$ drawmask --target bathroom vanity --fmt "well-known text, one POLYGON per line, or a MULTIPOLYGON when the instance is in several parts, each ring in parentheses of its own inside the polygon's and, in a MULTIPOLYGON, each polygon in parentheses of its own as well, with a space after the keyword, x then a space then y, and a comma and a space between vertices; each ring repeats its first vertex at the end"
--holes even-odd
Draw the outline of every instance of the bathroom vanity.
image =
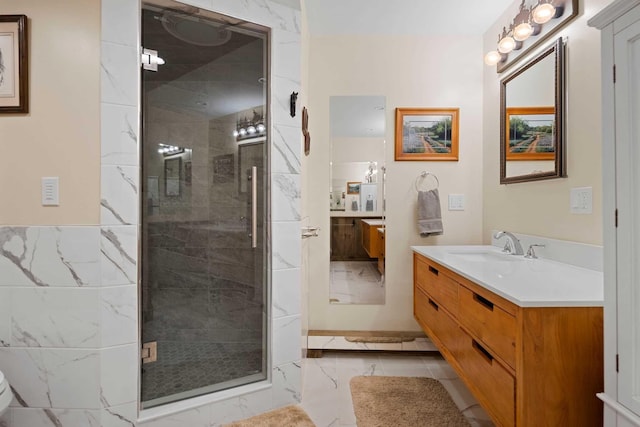
POLYGON ((547 425, 580 426, 602 426, 602 404, 595 395, 603 390, 603 296, 602 273, 548 260, 530 259, 503 254, 495 246, 412 246, 414 253, 414 317, 465 383, 496 424, 500 426, 538 426, 547 425))

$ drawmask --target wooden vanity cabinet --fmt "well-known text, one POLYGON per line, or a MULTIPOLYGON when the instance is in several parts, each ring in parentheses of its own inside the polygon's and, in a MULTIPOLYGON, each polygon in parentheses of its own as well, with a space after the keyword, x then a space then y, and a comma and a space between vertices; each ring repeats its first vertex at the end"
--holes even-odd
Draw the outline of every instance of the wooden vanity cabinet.
POLYGON ((603 336, 601 307, 521 307, 417 253, 414 256, 414 317, 498 426, 602 426, 602 405, 595 395, 603 389, 603 336))
POLYGON ((371 224, 366 221, 362 220, 362 245, 365 250, 370 258, 379 258, 381 249, 381 242, 378 233, 377 229, 385 226, 378 224, 375 222, 371 224))

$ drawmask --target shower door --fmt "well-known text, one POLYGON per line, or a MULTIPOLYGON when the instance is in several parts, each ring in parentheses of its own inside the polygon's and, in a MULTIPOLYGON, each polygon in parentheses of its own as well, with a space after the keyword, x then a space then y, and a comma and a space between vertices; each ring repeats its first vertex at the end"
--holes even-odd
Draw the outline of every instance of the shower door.
POLYGON ((256 25, 168 0, 142 3, 142 41, 143 49, 142 94, 142 191, 141 335, 142 339, 141 388, 142 407, 147 408, 267 379, 267 252, 268 214, 266 180, 267 172, 267 30, 256 25))

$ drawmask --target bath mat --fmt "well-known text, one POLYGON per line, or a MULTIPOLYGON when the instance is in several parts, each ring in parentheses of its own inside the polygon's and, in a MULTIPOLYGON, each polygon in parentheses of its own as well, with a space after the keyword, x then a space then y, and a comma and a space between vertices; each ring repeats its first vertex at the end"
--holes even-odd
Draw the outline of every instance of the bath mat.
POLYGON ((234 422, 222 427, 281 427, 285 426, 290 427, 316 427, 304 410, 297 406, 291 405, 255 416, 247 419, 234 422))
POLYGON ((454 403, 446 390, 439 381, 431 378, 410 377, 356 376, 351 379, 350 385, 355 415, 358 427, 438 427, 442 426, 453 427, 468 427, 470 424, 454 403))
POLYGON ((416 339, 413 337, 394 337, 391 336, 387 337, 345 337, 345 340, 350 342, 365 343, 395 343, 410 342, 416 339))

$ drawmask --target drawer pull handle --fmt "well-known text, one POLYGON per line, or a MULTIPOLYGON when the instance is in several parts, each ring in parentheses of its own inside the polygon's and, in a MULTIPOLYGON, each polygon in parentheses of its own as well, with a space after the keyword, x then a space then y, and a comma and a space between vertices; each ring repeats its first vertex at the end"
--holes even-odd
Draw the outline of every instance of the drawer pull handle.
POLYGON ((486 308, 492 311, 493 311, 494 305, 492 302, 478 294, 474 293, 473 295, 473 299, 480 304, 486 308))
POLYGON ((428 267, 428 268, 430 272, 436 275, 440 274, 439 273, 439 271, 435 268, 431 266, 428 267))
POLYGON ((428 302, 436 311, 439 309, 439 306, 430 298, 429 297, 428 302))
POLYGON ((485 349, 476 341, 472 339, 472 344, 473 348, 477 351, 490 363, 492 363, 493 359, 494 359, 492 355, 485 349))

